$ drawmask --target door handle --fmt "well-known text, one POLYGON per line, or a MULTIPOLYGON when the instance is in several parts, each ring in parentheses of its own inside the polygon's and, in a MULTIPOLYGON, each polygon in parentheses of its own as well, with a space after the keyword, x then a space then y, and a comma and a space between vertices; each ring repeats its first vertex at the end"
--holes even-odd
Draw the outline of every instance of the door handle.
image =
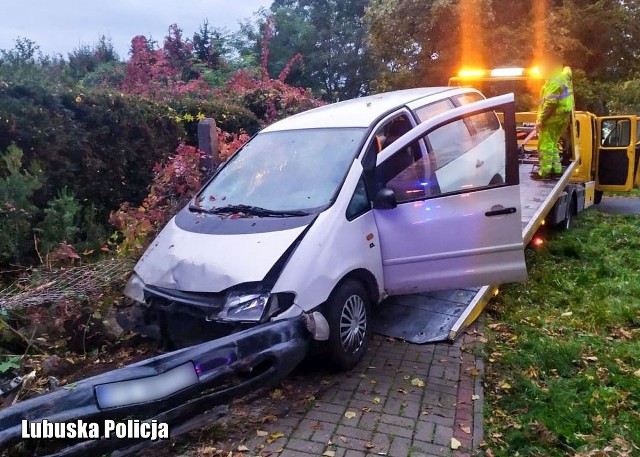
POLYGON ((493 217, 502 215, 506 215, 513 214, 517 212, 517 208, 513 207, 505 208, 501 207, 497 206, 499 207, 495 207, 490 211, 486 212, 485 215, 487 217, 493 217))

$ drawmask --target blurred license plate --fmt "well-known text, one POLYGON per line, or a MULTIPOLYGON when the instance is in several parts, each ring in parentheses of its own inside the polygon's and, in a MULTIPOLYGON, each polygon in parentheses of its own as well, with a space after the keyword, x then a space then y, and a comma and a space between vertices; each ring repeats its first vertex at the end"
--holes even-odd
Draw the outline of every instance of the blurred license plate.
POLYGON ((174 393, 193 385, 199 382, 193 363, 189 362, 158 375, 147 377, 99 385, 95 387, 96 397, 100 408, 110 408, 148 402, 164 398, 174 393))

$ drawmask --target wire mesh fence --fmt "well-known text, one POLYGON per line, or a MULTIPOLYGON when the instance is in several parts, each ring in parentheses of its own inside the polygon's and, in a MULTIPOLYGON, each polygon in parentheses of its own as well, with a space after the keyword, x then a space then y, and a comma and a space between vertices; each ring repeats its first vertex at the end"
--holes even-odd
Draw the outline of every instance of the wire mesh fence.
POLYGON ((42 269, 32 270, 18 279, 9 286, 0 291, 0 310, 8 310, 46 304, 53 304, 67 300, 81 300, 101 292, 105 288, 122 285, 130 275, 133 265, 132 261, 125 259, 109 259, 97 263, 50 270, 42 269))

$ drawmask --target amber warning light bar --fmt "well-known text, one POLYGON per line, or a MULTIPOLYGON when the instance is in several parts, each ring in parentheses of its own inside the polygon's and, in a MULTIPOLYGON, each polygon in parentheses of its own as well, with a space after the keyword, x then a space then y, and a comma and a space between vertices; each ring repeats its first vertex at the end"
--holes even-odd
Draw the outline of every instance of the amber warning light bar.
POLYGON ((466 68, 459 71, 457 77, 460 79, 470 79, 513 78, 536 78, 538 79, 542 77, 539 68, 537 67, 526 68, 522 67, 514 67, 490 69, 472 69, 466 68))

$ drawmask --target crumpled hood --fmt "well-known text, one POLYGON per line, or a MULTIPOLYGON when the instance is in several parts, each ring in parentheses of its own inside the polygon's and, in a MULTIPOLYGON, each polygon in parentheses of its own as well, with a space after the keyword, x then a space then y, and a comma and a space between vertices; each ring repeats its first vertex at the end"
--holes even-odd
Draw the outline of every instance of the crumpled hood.
POLYGON ((208 234, 191 232, 181 229, 173 218, 156 238, 136 265, 135 271, 147 285, 187 292, 219 292, 237 284, 261 281, 272 267, 305 229, 306 225, 290 229, 260 233, 238 234, 208 234))

